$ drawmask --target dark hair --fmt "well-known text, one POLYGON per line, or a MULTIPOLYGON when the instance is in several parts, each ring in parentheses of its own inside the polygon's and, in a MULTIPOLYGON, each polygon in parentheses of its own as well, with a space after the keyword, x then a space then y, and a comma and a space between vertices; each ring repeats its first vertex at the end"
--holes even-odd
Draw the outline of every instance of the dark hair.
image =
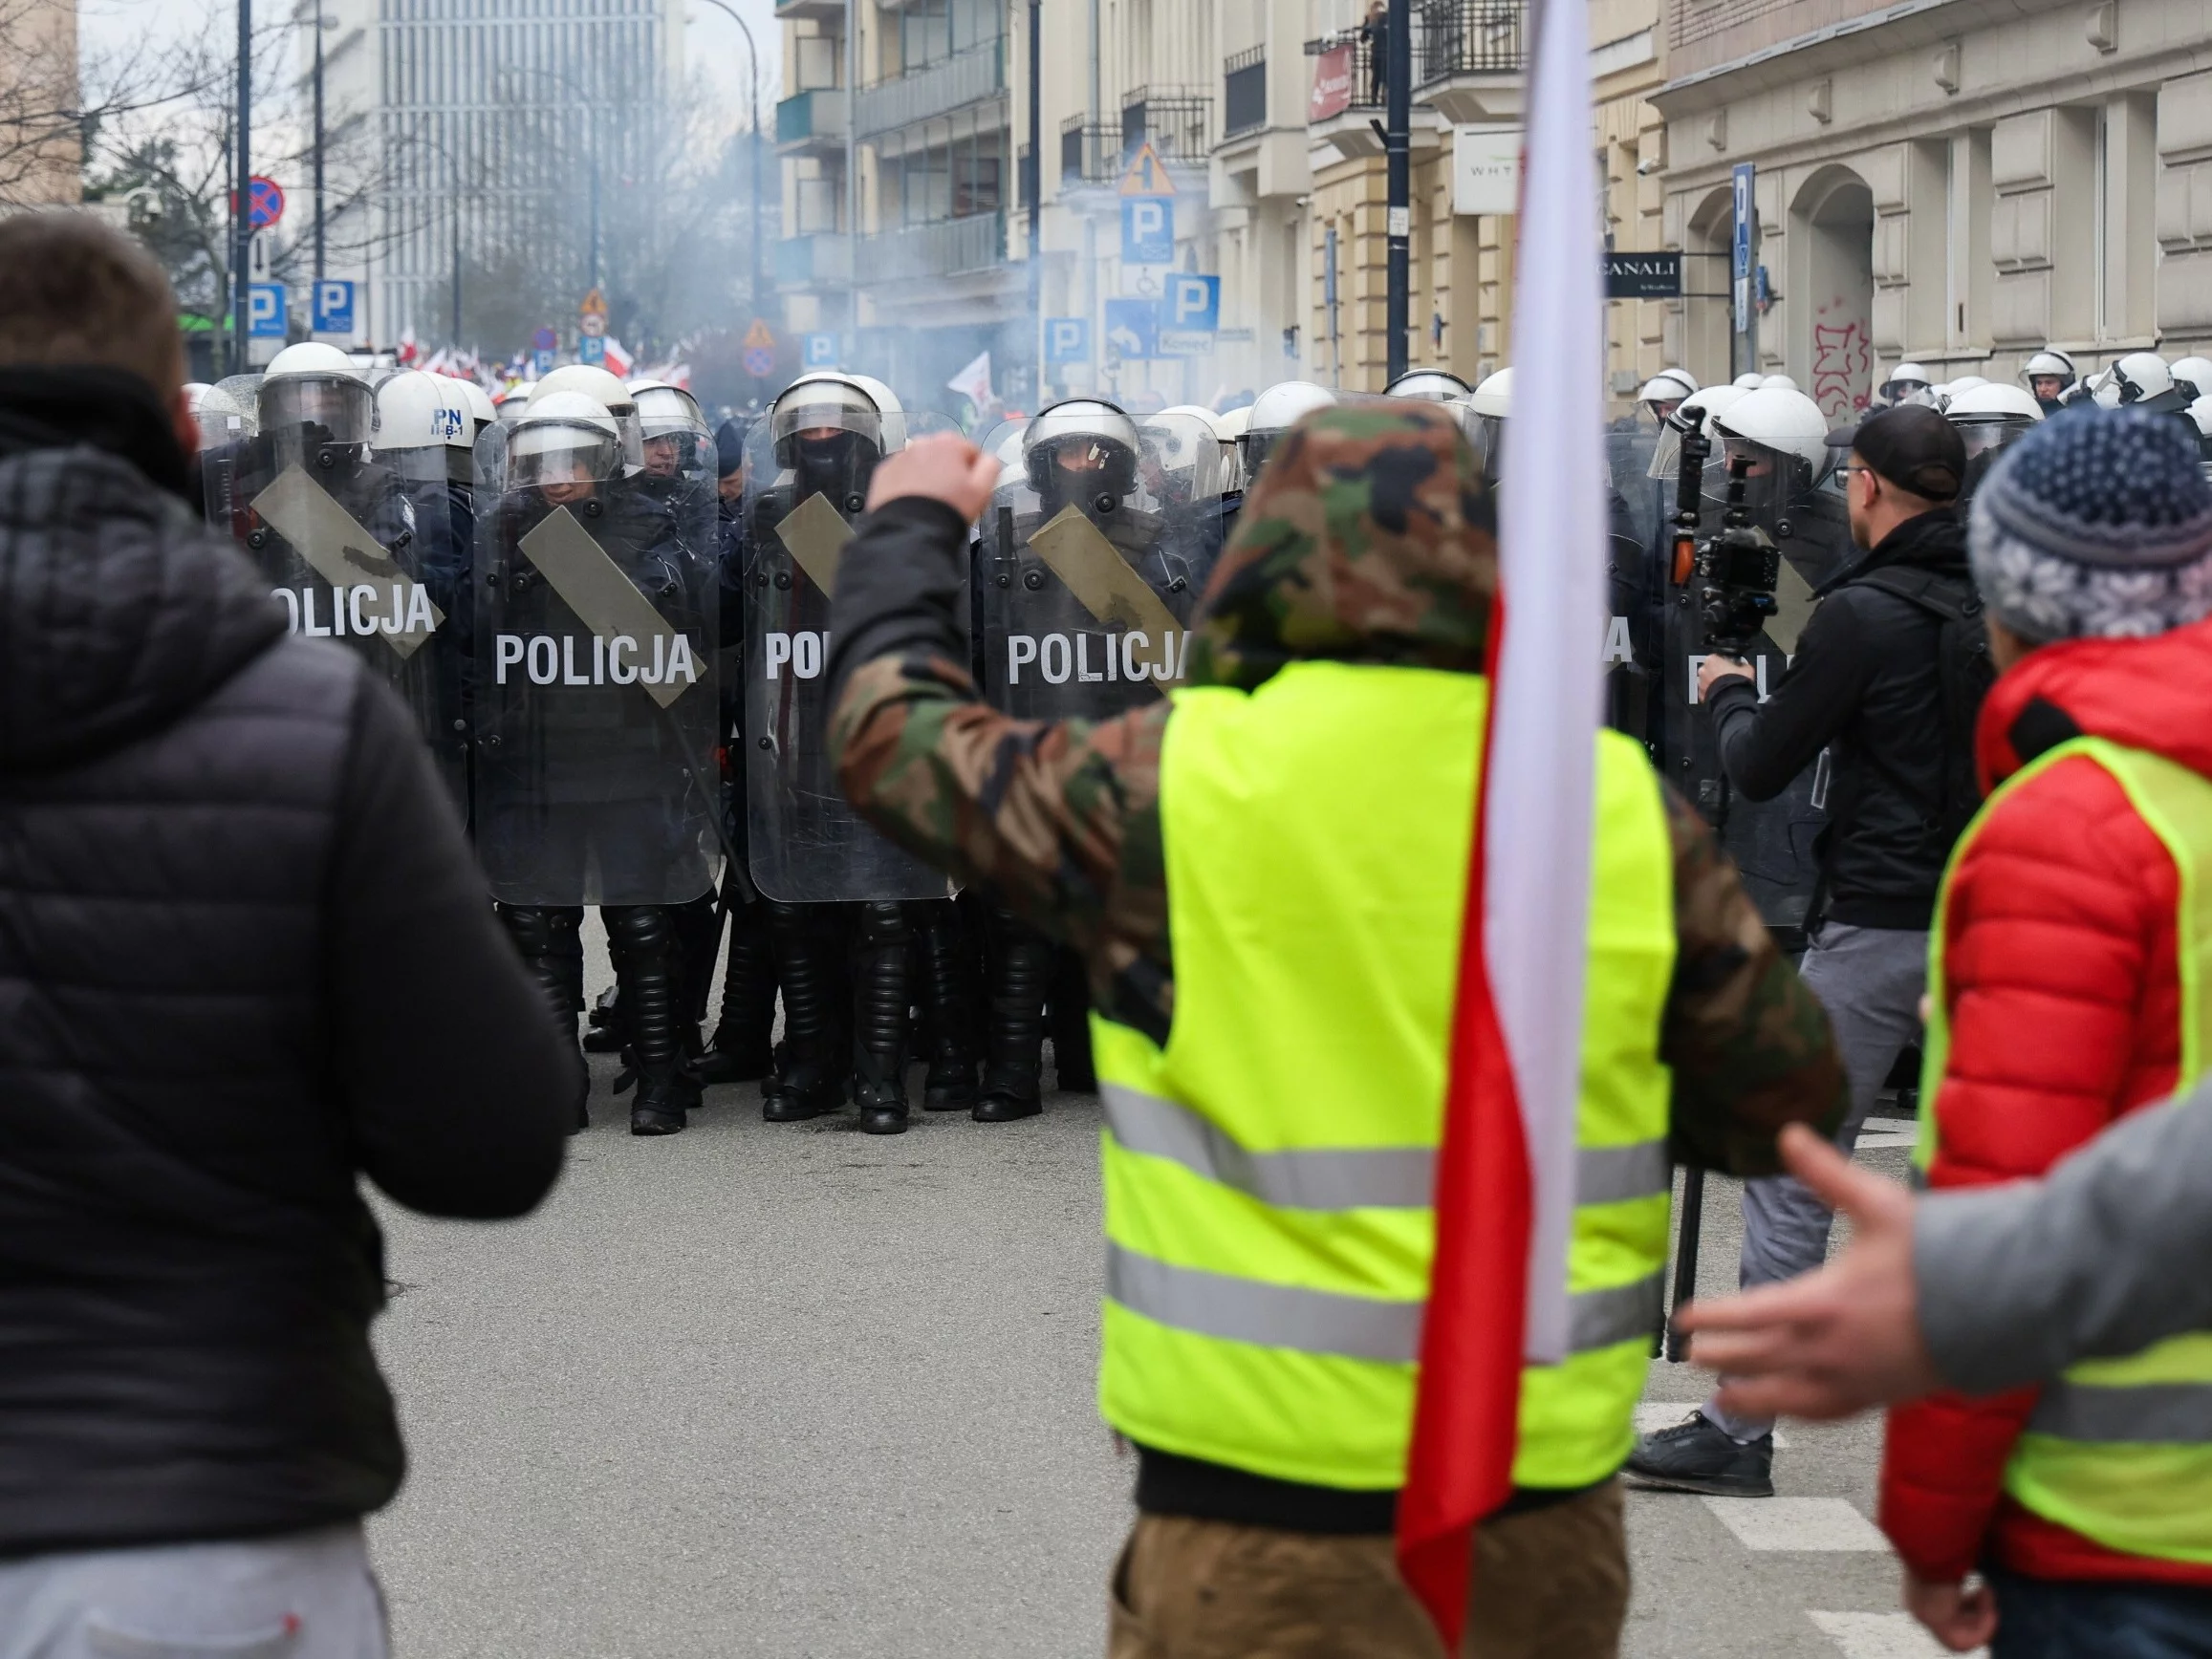
POLYGON ((183 379, 184 356, 173 291, 160 265, 139 242, 82 209, 54 208, 0 218, 0 365, 103 365, 137 375, 164 399, 176 392, 183 379))

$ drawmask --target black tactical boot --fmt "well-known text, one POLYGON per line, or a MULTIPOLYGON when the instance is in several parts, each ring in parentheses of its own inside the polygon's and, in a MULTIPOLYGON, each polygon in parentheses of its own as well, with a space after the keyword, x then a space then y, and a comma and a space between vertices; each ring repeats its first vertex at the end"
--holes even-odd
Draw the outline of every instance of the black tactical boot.
POLYGON ((1648 1490, 1676 1491, 1712 1496, 1760 1497, 1774 1496, 1771 1476, 1773 1442, 1770 1433, 1751 1442, 1739 1442, 1700 1411, 1672 1428, 1639 1435, 1622 1473, 1628 1485, 1648 1490))
POLYGON ((971 1115, 979 1123, 1012 1122, 1041 1112, 1041 1068, 1045 1004, 1052 966, 1052 946, 1044 937, 1006 911, 992 910, 989 920, 992 937, 986 1054, 981 1097, 971 1115))
POLYGON ((594 1002, 589 1011, 581 1047, 587 1053, 618 1053, 624 1045, 618 986, 607 986, 594 1002))
POLYGON ((730 910, 730 936, 718 1024, 694 1070, 704 1084, 712 1085, 766 1078, 774 1066, 771 1044, 777 987, 774 952, 765 905, 738 903, 730 910))
POLYGON ((582 1004, 583 957, 579 930, 583 913, 580 908, 522 907, 500 905, 495 907, 531 973, 537 979, 559 1028, 566 1034, 575 1060, 573 1132, 588 1127, 589 1070, 582 1049, 576 1046, 576 1020, 582 1004))
POLYGON ((770 1122, 797 1122, 835 1111, 843 1101, 847 1074, 842 1013, 844 914, 841 906, 765 903, 785 1015, 785 1038, 776 1052, 774 1072, 763 1083, 763 1117, 770 1122))
POLYGON ((912 938, 900 902, 873 902, 859 905, 854 963, 855 1016, 853 1055, 860 1126, 866 1133, 902 1133, 908 1126, 908 1104, 904 1088, 912 982, 910 957, 912 938))
POLYGON ((1048 1023, 1053 1051, 1056 1085, 1062 1092, 1096 1093, 1089 1023, 1089 985, 1081 955, 1065 947, 1055 947, 1048 1023))
POLYGON ((923 1042, 928 1063, 922 1105, 926 1110, 969 1110, 977 1104, 976 1003, 976 964, 972 937, 964 913, 953 900, 930 900, 909 905, 909 916, 917 939, 923 1021, 923 1042))
POLYGON ((683 964, 674 913, 666 906, 602 907, 618 984, 627 1045, 625 1050, 639 1085, 631 1111, 631 1132, 636 1135, 672 1134, 686 1127, 688 1108, 699 1104, 699 1085, 684 1071, 681 1031, 683 1021, 683 964))

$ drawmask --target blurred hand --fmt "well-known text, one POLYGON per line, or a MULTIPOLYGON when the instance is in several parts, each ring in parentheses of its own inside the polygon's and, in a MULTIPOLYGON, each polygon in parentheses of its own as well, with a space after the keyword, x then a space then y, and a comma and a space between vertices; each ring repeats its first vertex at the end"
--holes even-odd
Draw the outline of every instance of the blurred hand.
POLYGON ((1749 1416, 1783 1414, 1813 1419, 1843 1417, 1875 1405, 1918 1397, 1941 1386, 1919 1330, 1912 1256, 1914 1198, 1900 1184, 1855 1167, 1829 1142, 1801 1125, 1790 1125, 1780 1136, 1784 1163, 1815 1195, 1853 1221, 1851 1243, 1829 1265, 1810 1275, 1728 1299, 1698 1302, 1682 1310, 1679 1324, 1695 1334, 1690 1358, 1724 1373, 1719 1402, 1727 1411, 1749 1416))
POLYGON ((1001 469, 1000 463, 965 439, 954 434, 941 434, 912 442, 876 467, 865 506, 871 510, 897 499, 920 496, 943 502, 971 524, 977 521, 988 505, 1001 469))
POLYGON ((1984 1582, 1941 1584, 1919 1578, 1909 1567, 1904 1570, 1903 1600, 1906 1609, 1952 1652, 1967 1652, 1986 1645, 1996 1631, 1998 1616, 1994 1593, 1984 1582))
POLYGON ((1701 664, 1698 677, 1699 696, 1701 701, 1707 700, 1715 683, 1723 678, 1737 677, 1755 680, 1755 675, 1752 669, 1742 661, 1715 655, 1704 657, 1701 664))

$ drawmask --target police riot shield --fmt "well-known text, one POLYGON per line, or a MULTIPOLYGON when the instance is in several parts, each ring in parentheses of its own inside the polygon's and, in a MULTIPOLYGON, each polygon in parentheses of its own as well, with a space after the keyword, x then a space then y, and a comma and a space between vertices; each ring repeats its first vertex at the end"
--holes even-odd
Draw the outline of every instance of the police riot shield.
POLYGON ((1061 404, 1031 420, 1018 463, 1004 474, 981 528, 977 571, 986 699, 996 708, 1023 718, 1104 720, 1156 699, 1186 674, 1188 625, 1224 544, 1222 463, 1218 440, 1195 419, 1171 415, 1132 418, 1103 402, 1061 404))
POLYGON ((457 804, 466 813, 468 737, 460 678, 466 652, 459 614, 466 604, 466 552, 447 509, 445 450, 426 450, 420 479, 372 449, 374 397, 365 381, 341 376, 266 377, 250 387, 229 380, 215 389, 253 407, 252 434, 205 460, 201 473, 208 521, 237 537, 283 604, 293 634, 340 642, 358 655, 406 702, 457 804))
POLYGON ((492 424, 476 442, 476 787, 477 847, 495 900, 531 906, 683 904, 714 888, 718 848, 720 720, 716 688, 714 468, 694 451, 675 473, 647 475, 626 459, 624 436, 601 404, 579 393, 544 398, 513 426, 492 424))
POLYGON ((792 903, 902 900, 949 896, 953 889, 944 876, 883 838, 856 813, 837 782, 830 742, 829 625, 837 570, 883 443, 881 416, 868 394, 848 381, 823 377, 794 384, 748 436, 744 514, 744 726, 748 859, 753 883, 767 898, 792 903))
POLYGON ((259 374, 231 377, 206 389, 195 412, 201 440, 197 461, 203 495, 203 513, 210 527, 244 543, 251 528, 249 515, 237 496, 240 465, 250 461, 249 442, 257 431, 259 374))
POLYGON ((1829 765, 1824 753, 1771 800, 1752 803, 1731 786, 1721 764, 1712 720, 1700 704, 1699 673, 1708 656, 1729 656, 1746 664, 1762 700, 1778 684, 1812 608, 1814 589, 1841 569, 1850 542, 1818 496, 1810 468, 1771 450, 1744 458, 1750 468, 1774 467, 1731 480, 1721 445, 1705 457, 1702 442, 1683 445, 1684 466, 1702 466, 1703 487, 1694 558, 1668 558, 1659 627, 1659 695, 1656 700, 1654 747, 1668 777, 1714 827, 1763 918, 1789 949, 1801 946, 1818 884, 1821 835, 1827 822, 1829 765))

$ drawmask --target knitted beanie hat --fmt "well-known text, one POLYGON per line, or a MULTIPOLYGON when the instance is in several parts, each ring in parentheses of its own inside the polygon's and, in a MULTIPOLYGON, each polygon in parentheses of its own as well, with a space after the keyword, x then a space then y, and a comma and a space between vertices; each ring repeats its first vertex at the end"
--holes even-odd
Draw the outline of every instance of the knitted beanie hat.
POLYGON ((2023 638, 2039 643, 2076 637, 2145 637, 2164 633, 2212 614, 2212 485, 2203 477, 2196 437, 2172 414, 2085 408, 2066 411, 2046 420, 2005 452, 1973 497, 1967 540, 1973 573, 1989 613, 2023 638))

